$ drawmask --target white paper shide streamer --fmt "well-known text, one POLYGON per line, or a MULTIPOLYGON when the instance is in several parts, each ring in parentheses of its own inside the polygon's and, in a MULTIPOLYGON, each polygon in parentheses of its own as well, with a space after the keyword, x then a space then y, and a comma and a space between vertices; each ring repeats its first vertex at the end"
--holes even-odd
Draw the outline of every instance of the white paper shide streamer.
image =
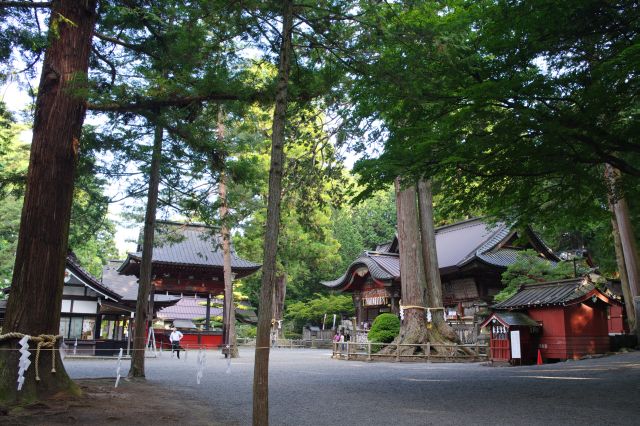
POLYGON ((31 336, 24 335, 19 342, 21 348, 19 349, 20 355, 18 367, 19 367, 18 373, 17 386, 17 390, 21 391, 23 385, 25 380, 24 375, 31 363, 29 359, 30 354, 28 342, 31 336))
POLYGON ((199 385, 203 376, 203 372, 205 367, 206 361, 206 353, 201 349, 200 349, 197 356, 197 362, 198 368, 196 378, 197 384, 199 385))
POLYGON ((115 386, 113 387, 117 388, 121 377, 120 371, 121 369, 121 362, 123 353, 123 349, 121 347, 119 353, 118 357, 116 373, 116 379, 115 386))

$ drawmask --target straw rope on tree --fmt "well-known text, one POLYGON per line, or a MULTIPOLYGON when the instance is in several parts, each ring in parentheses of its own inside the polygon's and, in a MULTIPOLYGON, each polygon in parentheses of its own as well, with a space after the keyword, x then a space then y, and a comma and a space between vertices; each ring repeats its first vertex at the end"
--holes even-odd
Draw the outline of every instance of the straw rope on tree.
POLYGON ((57 340, 63 337, 60 335, 47 335, 45 334, 37 336, 31 336, 16 332, 9 333, 0 335, 0 342, 13 339, 19 340, 26 336, 30 339, 27 340, 30 342, 36 343, 35 370, 35 377, 36 381, 40 381, 39 370, 39 363, 40 353, 42 349, 52 349, 52 364, 51 373, 56 373, 55 365, 56 359, 55 352, 55 345, 57 340))
MULTIPOLYGON (((437 355, 454 356, 459 353, 469 355, 468 350, 464 348, 450 350, 451 345, 459 343, 457 336, 444 320, 444 315, 434 315, 430 324, 425 321, 425 314, 431 310, 443 310, 437 259, 431 252, 435 251, 435 241, 429 237, 429 232, 420 232, 426 226, 425 222, 433 221, 432 216, 425 216, 424 209, 420 211, 422 218, 418 217, 418 195, 415 185, 402 187, 401 179, 396 178, 396 202, 398 222, 398 236, 400 256, 400 269, 403 316, 399 336, 379 354, 402 356, 413 355, 424 350, 423 344, 431 343, 429 351, 437 355), (427 299, 425 304, 425 292, 427 299)), ((432 208, 431 198, 427 195, 426 203, 422 203, 421 207, 432 208)))

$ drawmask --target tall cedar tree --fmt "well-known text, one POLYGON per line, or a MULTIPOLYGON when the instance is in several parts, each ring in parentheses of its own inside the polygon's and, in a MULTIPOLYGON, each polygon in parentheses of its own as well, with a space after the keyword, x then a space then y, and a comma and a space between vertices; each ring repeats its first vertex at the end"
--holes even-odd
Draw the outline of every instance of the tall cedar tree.
MULTIPOLYGON (((86 101, 82 94, 88 71, 91 40, 96 20, 96 0, 68 1, 54 0, 51 5, 51 18, 49 26, 49 44, 45 55, 36 103, 31 154, 10 298, 3 328, 3 333, 16 332, 34 336, 58 334, 71 209, 74 176, 79 150, 80 134, 86 111, 86 101)), ((0 354, 0 397, 4 402, 31 401, 62 391, 77 391, 59 359, 56 359, 56 374, 50 371, 52 351, 43 351, 40 356, 40 382, 36 383, 34 365, 26 371, 26 382, 21 392, 16 391, 19 352, 2 350, 0 354)), ((0 349, 17 349, 17 339, 0 341, 0 349)))
POLYGON ((153 302, 154 294, 152 281, 152 261, 159 187, 160 177, 160 171, 162 156, 163 129, 158 123, 155 129, 147 198, 143 236, 142 259, 141 261, 137 302, 136 307, 134 335, 132 348, 131 365, 129 372, 129 377, 145 377, 145 343, 146 331, 153 317, 153 302))
POLYGON ((264 243, 263 273, 261 287, 255 357, 253 391, 253 426, 268 425, 269 421, 268 398, 268 381, 269 351, 273 294, 276 283, 276 259, 280 220, 280 206, 284 160, 284 140, 286 120, 287 100, 292 51, 293 13, 293 5, 291 0, 284 0, 283 5, 283 18, 278 73, 272 131, 272 143, 268 197, 266 231, 264 243))

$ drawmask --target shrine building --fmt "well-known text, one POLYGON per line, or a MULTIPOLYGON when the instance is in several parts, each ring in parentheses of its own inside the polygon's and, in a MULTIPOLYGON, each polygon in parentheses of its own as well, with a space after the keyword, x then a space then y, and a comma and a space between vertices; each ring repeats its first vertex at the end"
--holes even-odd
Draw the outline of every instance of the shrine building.
MULTIPOLYGON (((471 319, 478 310, 491 304, 494 296, 502 289, 501 275, 510 264, 514 263, 519 252, 526 249, 534 249, 543 261, 556 262, 560 260, 539 236, 530 228, 520 232, 503 223, 492 224, 483 219, 477 218, 437 228, 435 232, 438 262, 442 286, 443 302, 448 319, 471 319)), ((357 327, 372 323, 380 313, 389 312, 399 314, 401 296, 399 250, 397 236, 393 241, 379 246, 373 251, 366 251, 353 261, 342 276, 332 281, 323 281, 322 284, 331 289, 352 294, 356 310, 357 327)))

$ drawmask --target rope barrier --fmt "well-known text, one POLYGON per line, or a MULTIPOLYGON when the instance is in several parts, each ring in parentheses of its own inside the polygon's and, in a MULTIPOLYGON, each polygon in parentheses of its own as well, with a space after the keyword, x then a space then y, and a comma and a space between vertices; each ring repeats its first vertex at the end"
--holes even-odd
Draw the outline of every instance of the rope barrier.
POLYGON ((445 307, 427 307, 415 305, 400 305, 400 308, 405 309, 414 309, 433 310, 445 310, 445 307))
MULTIPOLYGON (((43 334, 38 336, 30 336, 17 332, 11 332, 9 333, 0 335, 0 342, 12 339, 21 339, 26 336, 28 336, 28 341, 36 343, 35 372, 36 378, 35 376, 36 381, 40 381, 39 372, 39 360, 41 349, 52 349, 52 366, 51 373, 56 374, 55 365, 55 342, 63 336, 60 335, 47 335, 43 334)), ((9 349, 13 351, 18 349, 9 349)))

